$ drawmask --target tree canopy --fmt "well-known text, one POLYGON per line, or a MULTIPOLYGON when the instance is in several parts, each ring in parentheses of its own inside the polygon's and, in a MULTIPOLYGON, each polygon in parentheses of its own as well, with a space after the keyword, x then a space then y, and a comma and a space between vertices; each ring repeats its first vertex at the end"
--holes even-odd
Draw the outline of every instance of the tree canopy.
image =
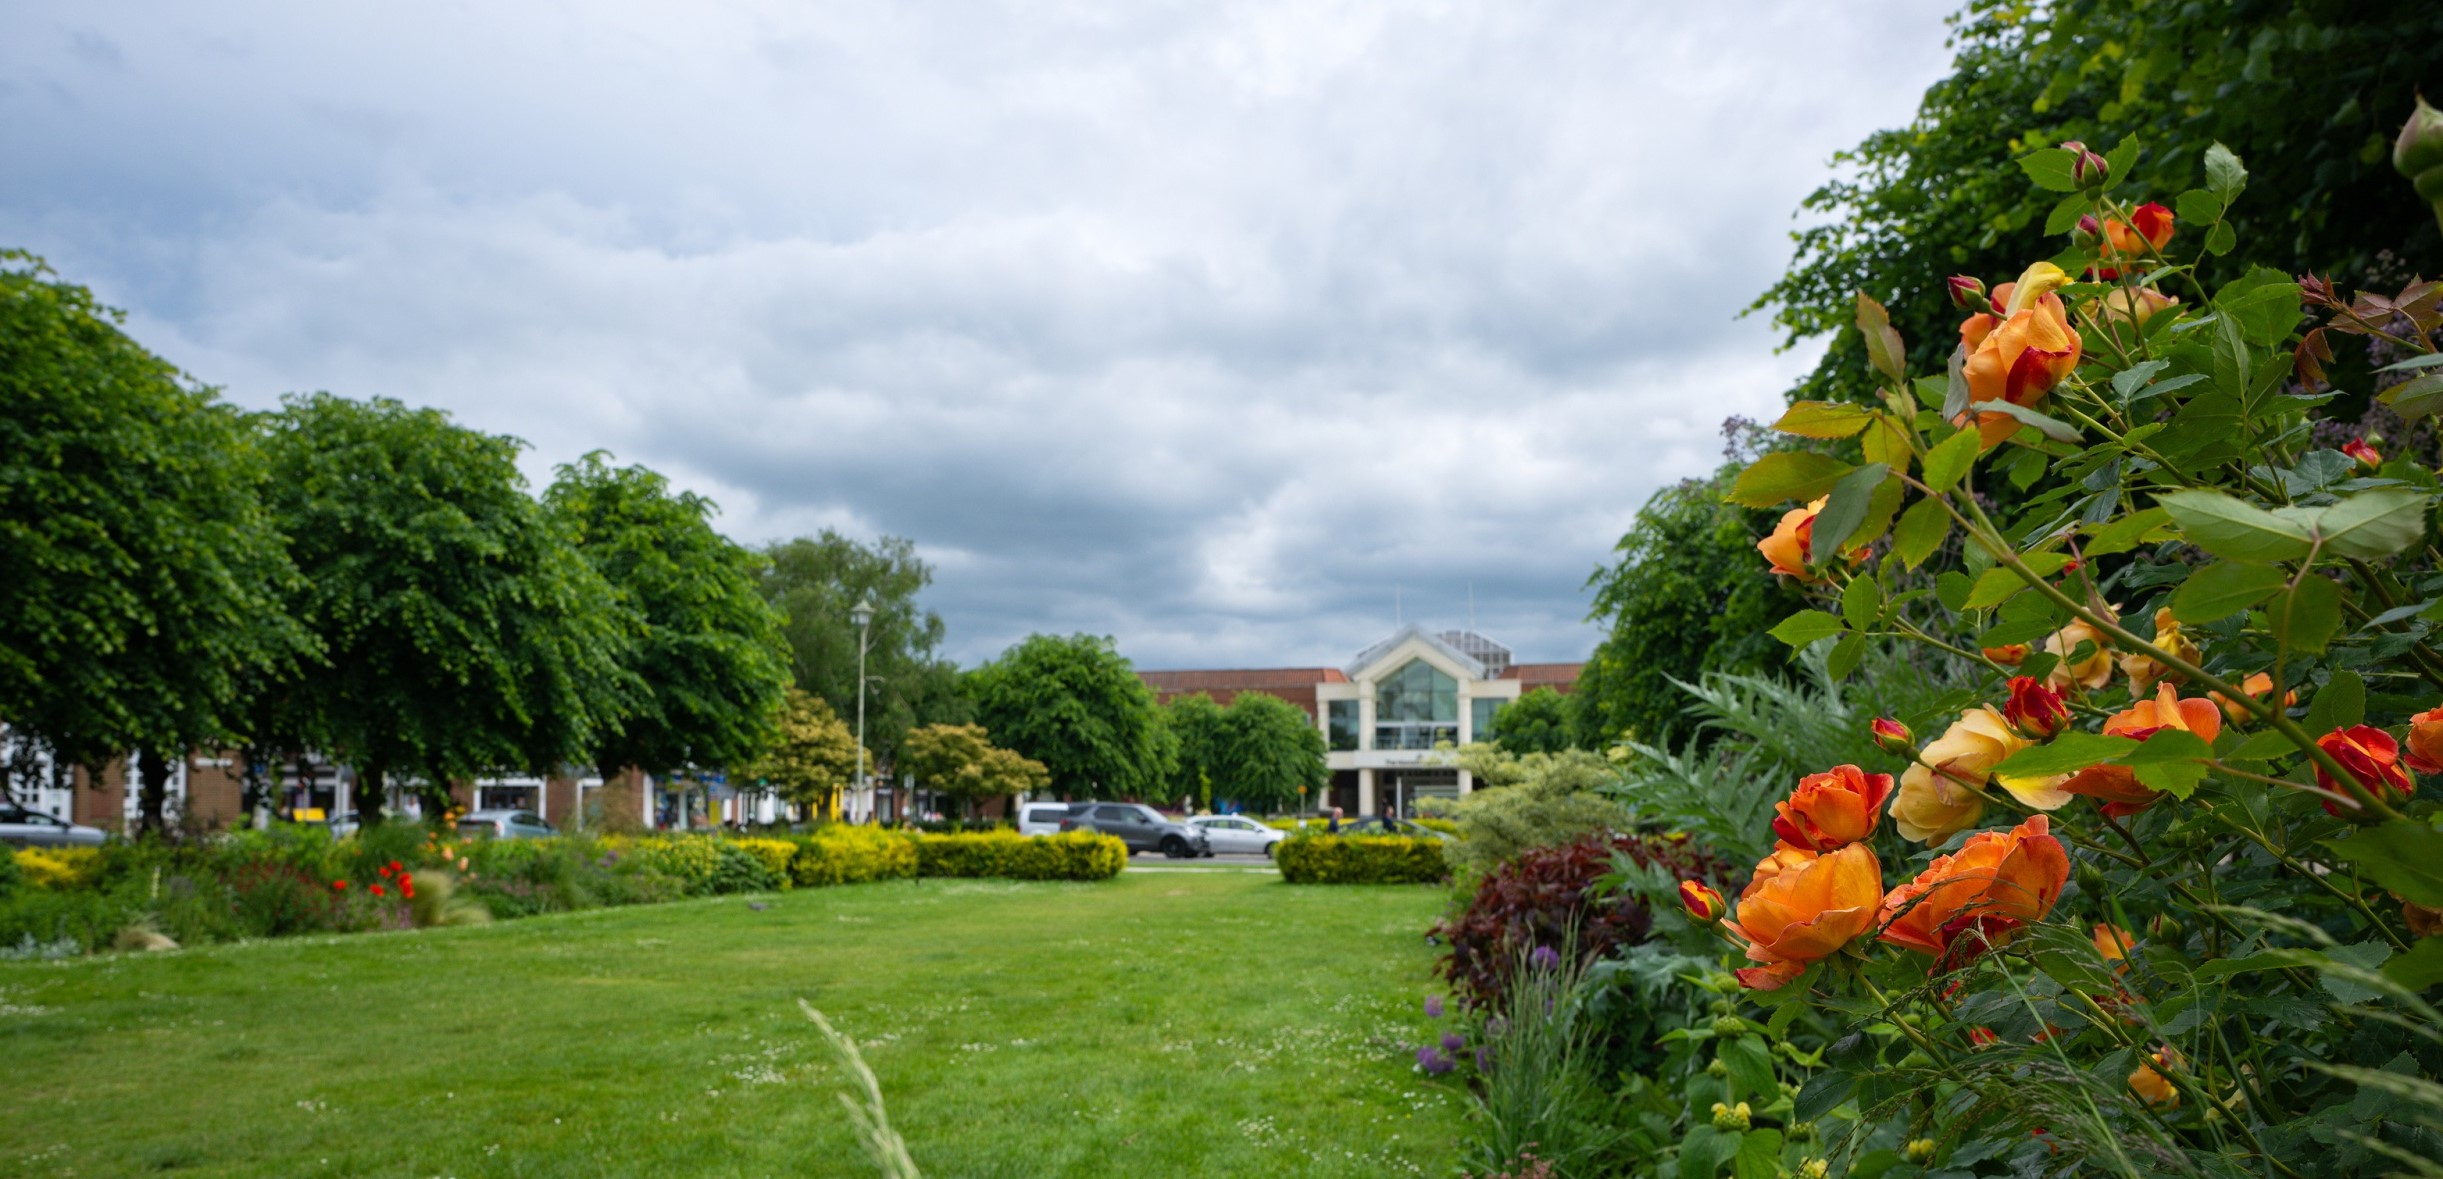
POLYGON ((1580 699, 1545 685, 1525 693, 1496 712, 1489 734, 1480 734, 1478 740, 1490 742, 1513 754, 1554 753, 1577 747, 1582 730, 1582 722, 1578 714, 1583 705, 1580 699))
MULTIPOLYGON (((1795 395, 1852 402, 1871 395, 1873 370, 1853 321, 1855 292, 1883 300, 1918 372, 1942 372, 1960 317, 1943 288, 1953 273, 1999 282, 2058 249, 2050 214, 2068 202, 2032 186, 2012 158, 2071 139, 2104 151, 2132 136, 2143 145, 2133 176, 2163 200, 2194 186, 2206 150, 2219 141, 2252 163, 2247 198, 2228 213, 2237 236, 2251 242, 2251 262, 2284 270, 2399 279, 2400 260, 2436 257, 2436 225, 2397 217, 2400 180, 2389 164, 2389 146, 2416 89, 2443 94, 2443 6, 2410 0, 2341 5, 2318 0, 2252 0, 2246 3, 2137 4, 2091 0, 1971 0, 1955 18, 1953 73, 1930 87, 1909 126, 1878 132, 1835 159, 1840 174, 1806 198, 1791 268, 1757 300, 1794 341, 1833 333, 1830 349, 1795 395)), ((2214 286, 2238 275, 2236 260, 2208 258, 2203 278, 2214 286)))
POLYGON ((918 605, 917 596, 931 581, 932 572, 907 539, 888 536, 869 546, 828 529, 817 536, 775 543, 763 551, 767 562, 758 577, 766 600, 779 610, 796 685, 825 698, 843 717, 856 714, 859 630, 850 616, 855 605, 870 594, 876 606, 867 653, 866 735, 869 747, 885 761, 894 761, 903 732, 925 723, 961 723, 971 719, 968 703, 959 692, 957 667, 937 654, 946 628, 937 614, 918 605))
POLYGON ((1201 692, 1177 698, 1162 708, 1163 718, 1174 739, 1177 757, 1170 779, 1169 800, 1194 799, 1208 806, 1221 799, 1264 810, 1283 810, 1297 805, 1301 790, 1318 791, 1329 778, 1323 737, 1307 713, 1282 699, 1260 692, 1241 692, 1224 708, 1201 692))
MULTIPOLYGON (((116 314, 23 253, 0 252, 0 553, 0 717, 68 762, 97 766, 136 747, 175 757, 192 745, 232 742, 246 733, 248 696, 315 651, 314 640, 281 609, 280 597, 300 584, 279 530, 259 499, 269 470, 242 417, 121 332, 116 314)), ((147 791, 146 825, 160 823, 158 790, 147 791)))
POLYGON ((1051 775, 1051 789, 1066 797, 1155 796, 1165 788, 1177 757, 1169 731, 1159 718, 1155 697, 1107 637, 1076 635, 1065 638, 1037 633, 1007 650, 1003 655, 968 674, 965 682, 981 723, 1005 746, 1043 763, 1051 775))
POLYGON ((794 687, 787 687, 777 720, 761 753, 733 770, 733 775, 753 779, 809 814, 834 814, 839 793, 853 783, 858 766, 857 747, 853 732, 822 698, 794 687))
POLYGON ((1043 764, 993 744, 983 726, 935 724, 912 728, 905 736, 899 766, 915 775, 919 786, 948 795, 967 808, 994 797, 1009 797, 1040 791, 1049 785, 1051 775, 1043 764))
POLYGON ((694 493, 673 493, 664 477, 639 465, 615 469, 600 451, 561 468, 544 501, 589 563, 606 580, 635 637, 623 653, 625 695, 616 724, 601 728, 589 756, 606 779, 633 765, 657 776, 691 764, 727 767, 746 760, 766 745, 789 678, 777 614, 760 594, 755 578, 761 559, 720 535, 709 523, 716 506, 694 493))
POLYGON ((643 689, 625 663, 639 628, 615 603, 612 589, 527 492, 515 464, 520 442, 459 427, 440 411, 316 394, 288 398, 283 410, 264 419, 273 474, 266 493, 304 579, 286 605, 323 645, 324 656, 307 681, 265 699, 263 729, 290 747, 326 748, 357 768, 359 811, 378 822, 384 778, 395 770, 419 774, 428 788, 508 767, 547 773, 595 753, 599 738, 643 689))

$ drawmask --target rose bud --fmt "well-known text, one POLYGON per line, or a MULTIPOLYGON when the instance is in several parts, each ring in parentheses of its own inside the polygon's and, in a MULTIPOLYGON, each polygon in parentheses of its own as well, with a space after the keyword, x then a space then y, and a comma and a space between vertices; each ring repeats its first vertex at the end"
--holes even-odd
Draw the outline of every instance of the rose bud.
POLYGON ((1720 920, 1726 911, 1726 903, 1721 893, 1701 882, 1694 880, 1683 880, 1678 888, 1683 905, 1694 919, 1708 923, 1720 920))
POLYGON ((2434 205, 2439 224, 2443 224, 2443 112, 2429 105, 2419 95, 2412 114, 2394 143, 2393 162, 2400 174, 2411 180, 2418 195, 2434 205))
POLYGON ((2081 189, 2100 188, 2109 182, 2109 168, 2106 160, 2079 141, 2065 141, 2060 145, 2061 149, 2074 153, 2071 168, 2073 182, 2081 189))
POLYGON ((1873 742, 1882 750, 1905 758, 1913 755, 1915 746, 1914 735, 1910 728, 1895 718, 1879 717, 1870 722, 1870 731, 1873 742))
POLYGON ((2025 661, 2030 652, 2028 645, 2023 643, 2016 643, 2002 646, 1981 648, 1981 655, 1997 664, 2005 666, 2016 667, 2025 661))
POLYGON ((2380 468, 2383 456, 2363 439, 2354 439, 2341 446, 2341 452, 2354 460, 2369 470, 2380 468))
POLYGON ((1985 310, 1991 305, 1985 284, 1979 279, 1972 276, 1956 275, 1946 280, 1946 289, 1956 308, 1963 309, 1985 310))
POLYGON ((2062 695, 2034 677, 2018 676, 2010 679, 2008 700, 2004 709, 2005 718, 2022 734, 2034 740, 2048 740, 2069 726, 2070 713, 2062 695))

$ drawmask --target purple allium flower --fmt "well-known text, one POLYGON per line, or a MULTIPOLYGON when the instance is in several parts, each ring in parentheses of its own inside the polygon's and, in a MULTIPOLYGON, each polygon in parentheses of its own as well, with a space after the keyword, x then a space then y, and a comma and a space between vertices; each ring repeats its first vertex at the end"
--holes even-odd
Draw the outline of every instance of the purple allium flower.
POLYGON ((1465 1045, 1465 1037, 1454 1031, 1447 1031, 1441 1035, 1441 1043, 1444 1050, 1454 1055, 1462 1051, 1465 1045))
POLYGON ((1552 947, 1539 945, 1533 951, 1530 956, 1530 964, 1537 969, 1556 969, 1559 964, 1559 955, 1552 947))
POLYGON ((1418 1047, 1417 1058, 1419 1068, 1429 1075, 1439 1076, 1450 1072, 1454 1067, 1453 1061, 1431 1045, 1418 1047))
POLYGON ((1479 1047, 1474 1054, 1475 1064, 1478 1071, 1483 1072, 1489 1071, 1489 1057, 1487 1049, 1479 1047))
POLYGON ((1437 995, 1429 995, 1424 999, 1423 1007, 1424 1013, 1428 1018, 1437 1019, 1442 1018, 1445 1013, 1444 1003, 1441 997, 1437 995))

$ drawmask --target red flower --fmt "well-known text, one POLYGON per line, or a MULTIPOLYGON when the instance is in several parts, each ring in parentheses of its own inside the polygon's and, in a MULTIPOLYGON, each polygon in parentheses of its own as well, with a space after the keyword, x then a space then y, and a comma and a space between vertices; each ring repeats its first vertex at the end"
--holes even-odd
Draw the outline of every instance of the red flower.
POLYGON ((348 882, 344 880, 335 880, 331 883, 335 891, 342 891, 346 890, 348 886, 348 882))
POLYGON ((371 894, 377 897, 386 896, 385 888, 379 884, 371 885, 369 890, 371 894))
POLYGON ((2352 439, 2341 447, 2341 452, 2371 470, 2380 467, 2383 461, 2381 454, 2363 439, 2352 439))
POLYGON ((2006 719, 2023 735, 2033 740, 2048 740, 2069 726, 2070 714, 2062 695, 2035 677, 2019 676, 2008 681, 2009 696, 2003 711, 2006 719))
MULTIPOLYGON (((2330 732, 2317 740, 2318 746, 2342 766, 2371 794, 2380 795, 2387 786, 2405 797, 2414 793, 2415 788, 2406 769, 2399 764, 2399 747, 2394 738, 2382 730, 2364 724, 2330 732)), ((2319 785, 2329 791, 2348 796, 2347 788, 2333 778, 2319 765, 2316 772, 2319 785)), ((2328 799, 2322 803, 2328 813, 2338 817, 2343 813, 2335 801, 2328 799)))
POLYGON ((394 875, 402 872, 402 866, 400 862, 396 861, 391 861, 387 866, 388 873, 394 875))
POLYGON ((1904 757, 1912 757, 1915 749, 1914 735, 1909 727, 1896 719, 1878 717, 1870 723, 1870 736, 1877 746, 1887 752, 1904 757))
POLYGON ((392 876, 395 870, 394 866, 386 866, 377 870, 377 874, 386 879, 392 876))
POLYGON ((1726 902, 1718 891, 1697 880, 1683 880, 1679 887, 1680 897, 1684 906, 1692 917, 1702 922, 1718 921, 1726 912, 1726 902))

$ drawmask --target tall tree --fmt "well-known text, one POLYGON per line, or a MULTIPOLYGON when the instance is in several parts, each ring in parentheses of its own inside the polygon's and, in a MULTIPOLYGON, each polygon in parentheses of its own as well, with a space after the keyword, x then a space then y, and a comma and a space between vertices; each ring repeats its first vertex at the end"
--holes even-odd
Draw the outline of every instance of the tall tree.
POLYGON ((316 394, 288 398, 282 411, 264 418, 274 475, 269 496, 305 580, 289 607, 323 643, 326 659, 307 684, 266 697, 264 729, 289 746, 332 750, 357 770, 356 808, 372 823, 381 820, 384 781, 395 771, 419 774, 437 805, 449 782, 511 767, 547 774, 594 753, 601 734, 640 689, 625 663, 638 627, 604 580, 527 491, 515 465, 520 442, 459 427, 440 411, 316 394))
POLYGON ((867 639, 866 741, 879 758, 893 759, 904 731, 924 723, 961 723, 973 718, 959 689, 957 668, 937 654, 945 629, 941 617, 917 604, 917 595, 931 582, 932 572, 907 539, 886 536, 870 546, 827 529, 817 536, 776 543, 764 551, 768 563, 759 576, 765 598, 780 611, 796 685, 825 699, 843 716, 856 715, 860 631, 851 618, 854 607, 869 596, 877 607, 867 639))
POLYGON ((1214 794, 1250 807, 1276 812, 1294 807, 1303 791, 1318 791, 1330 780, 1323 735, 1305 711, 1277 697, 1255 691, 1237 694, 1223 712, 1223 761, 1227 771, 1213 779, 1214 794))
POLYGON ((275 521, 260 500, 268 474, 260 448, 241 416, 120 331, 119 316, 27 254, 0 251, 0 554, 0 712, 16 735, 43 745, 62 761, 95 767, 136 747, 146 751, 138 821, 144 830, 160 830, 168 764, 192 746, 234 743, 246 730, 244 702, 256 686, 286 674, 314 649, 312 639, 283 608, 282 595, 299 583, 275 521))
POLYGON ((1752 670, 1776 664, 1784 648, 1766 632, 1801 604, 1797 596, 1764 571, 1754 546, 1763 517, 1723 502, 1728 474, 1719 472, 1714 479, 1685 481, 1654 493, 1616 547, 1617 560, 1589 579, 1595 593, 1591 617, 1607 629, 1574 689, 1578 747, 1604 748, 1626 736, 1657 744, 1684 730, 1682 691, 1672 681, 1693 683, 1708 670, 1752 670))
POLYGON ((1067 797, 1154 796, 1163 790, 1177 758, 1170 734, 1160 721, 1154 695, 1106 637, 1076 635, 1066 638, 1037 634, 1010 648, 1002 656, 968 674, 967 686, 980 720, 1001 744, 1045 764, 1052 777, 1051 789, 1067 797))
POLYGON ((1489 733, 1480 737, 1513 754, 1554 753, 1576 747, 1584 726, 1577 714, 1584 707, 1579 699, 1546 686, 1530 691, 1497 711, 1489 733))
POLYGON ((1228 724, 1224 709, 1206 693, 1198 692, 1174 699, 1161 707, 1161 716, 1176 754, 1163 796, 1166 803, 1195 798, 1209 804, 1214 786, 1230 780, 1228 724))
POLYGON ((784 690, 784 703, 763 751, 733 771, 753 778, 811 816, 836 814, 840 792, 853 783, 858 763, 855 735, 822 698, 791 686, 784 690))
POLYGON ((1024 795, 1046 788, 1051 778, 1044 764, 993 744, 983 726, 935 724, 912 728, 904 737, 900 767, 914 774, 921 787, 952 796, 967 814, 986 799, 1024 795))
POLYGON ((606 780, 631 766, 659 775, 691 764, 728 767, 765 747, 789 677, 778 615, 761 595, 755 579, 762 560, 712 529, 713 502, 692 493, 674 493, 664 477, 639 465, 615 469, 598 451, 560 469, 544 500, 577 547, 608 583, 635 630, 636 640, 624 653, 626 695, 616 723, 599 729, 590 757, 606 780))
MULTIPOLYGON (((2165 204, 2195 184, 2207 148, 2224 142, 2252 168, 2246 197, 2228 215, 2254 264, 2351 276, 2435 265, 2437 226, 2397 215, 2404 199, 2387 150, 2418 89, 2443 94, 2443 6, 2424 0, 2252 0, 2246 3, 2150 4, 2108 0, 1971 0, 1955 18, 1953 73, 1928 89, 1910 126, 1876 133, 1835 159, 1841 170, 1801 206, 1813 226, 1796 234, 1797 252, 1786 275, 1757 300, 1793 340, 1832 334, 1831 347, 1796 396, 1851 401, 1869 395, 1874 372, 1853 321, 1858 290, 1882 299, 1912 352, 1911 371, 1940 373, 1956 341, 1960 314, 1945 295, 1945 277, 1961 273, 2001 282, 2061 244, 2046 223, 2060 196, 2035 189, 2010 158, 2072 139, 2104 151, 2132 135, 2144 148, 2127 180, 2165 204)), ((2208 287, 2236 276, 2237 259, 2206 259, 2208 287)))

